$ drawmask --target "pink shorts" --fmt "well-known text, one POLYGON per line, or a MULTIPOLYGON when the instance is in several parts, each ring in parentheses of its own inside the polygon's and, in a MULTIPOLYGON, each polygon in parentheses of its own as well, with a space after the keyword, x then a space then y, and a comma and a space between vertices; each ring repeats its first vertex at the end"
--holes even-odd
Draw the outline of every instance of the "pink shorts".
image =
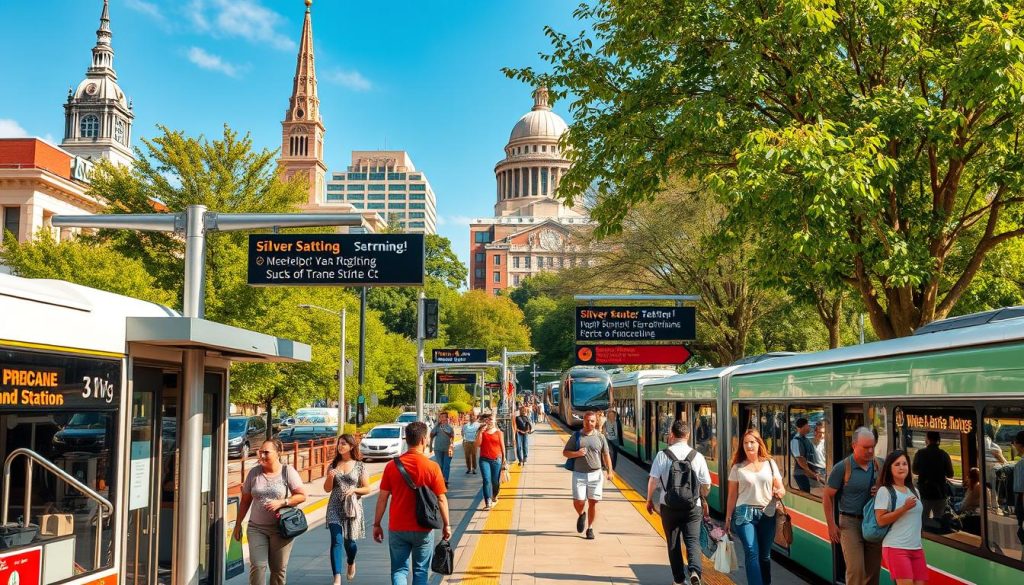
POLYGON ((928 580, 929 573, 923 549, 906 549, 883 547, 882 554, 885 565, 889 571, 892 579, 906 579, 923 581, 928 580))

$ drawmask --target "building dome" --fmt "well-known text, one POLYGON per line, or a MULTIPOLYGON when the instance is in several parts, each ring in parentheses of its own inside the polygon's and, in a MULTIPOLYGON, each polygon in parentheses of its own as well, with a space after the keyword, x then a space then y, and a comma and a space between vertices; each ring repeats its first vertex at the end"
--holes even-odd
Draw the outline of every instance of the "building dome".
POLYGON ((553 112, 548 104, 548 90, 544 87, 540 87, 534 93, 535 104, 530 112, 521 117, 512 130, 509 140, 511 142, 525 139, 544 138, 558 140, 567 129, 567 125, 561 117, 553 112))
POLYGON ((127 109, 129 106, 126 96, 115 81, 109 77, 103 76, 96 76, 90 75, 81 82, 71 96, 74 101, 79 102, 99 101, 108 100, 114 100, 127 109))

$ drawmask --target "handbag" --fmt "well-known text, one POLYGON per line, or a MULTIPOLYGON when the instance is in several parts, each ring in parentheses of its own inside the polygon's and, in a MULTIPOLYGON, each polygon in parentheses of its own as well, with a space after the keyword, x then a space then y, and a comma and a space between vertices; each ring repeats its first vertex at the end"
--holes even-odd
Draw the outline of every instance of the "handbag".
POLYGON ((454 571, 454 558, 453 551, 448 540, 442 540, 434 549, 431 561, 431 572, 442 575, 452 575, 454 571))
POLYGON ((699 542, 703 555, 709 559, 713 557, 718 548, 718 542, 712 536, 712 532, 714 526, 708 517, 704 517, 701 522, 699 537, 699 542))
POLYGON ((775 544, 781 547, 786 548, 790 547, 793 541, 793 533, 791 516, 781 499, 778 499, 778 505, 776 528, 774 539, 775 544))
MULTIPOLYGON (((278 532, 282 537, 290 539, 300 535, 306 532, 308 528, 307 520, 303 511, 295 507, 288 506, 278 509, 276 514, 278 522, 278 532)), ((288 479, 288 471, 289 467, 286 464, 282 469, 282 476, 286 489, 286 500, 290 495, 290 487, 288 479)))
POLYGON ((735 552, 734 544, 730 538, 727 537, 720 541, 712 559, 716 571, 728 574, 738 569, 738 559, 735 552))

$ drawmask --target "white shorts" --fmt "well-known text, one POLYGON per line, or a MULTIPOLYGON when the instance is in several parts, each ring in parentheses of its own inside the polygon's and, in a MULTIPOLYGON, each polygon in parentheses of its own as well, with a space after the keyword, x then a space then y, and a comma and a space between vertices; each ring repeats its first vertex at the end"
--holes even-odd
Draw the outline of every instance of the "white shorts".
POLYGON ((588 500, 602 500, 604 476, 603 469, 591 472, 579 472, 573 471, 572 476, 572 485, 573 499, 577 501, 588 500))

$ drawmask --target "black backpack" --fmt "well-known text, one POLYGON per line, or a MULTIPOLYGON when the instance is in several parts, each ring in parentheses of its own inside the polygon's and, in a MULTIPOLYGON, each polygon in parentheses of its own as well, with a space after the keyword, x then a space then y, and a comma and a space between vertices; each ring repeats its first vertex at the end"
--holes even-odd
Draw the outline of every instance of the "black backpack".
POLYGON ((667 483, 663 480, 663 488, 665 492, 665 506, 673 510, 688 512, 696 507, 699 496, 699 483, 696 473, 693 469, 692 462, 697 452, 693 448, 683 460, 678 459, 672 450, 667 448, 663 451, 670 461, 670 466, 667 483))
POLYGON ((404 466, 399 457, 395 457, 394 462, 398 470, 402 475, 408 487, 416 494, 416 516, 417 522, 421 527, 431 529, 443 529, 443 521, 441 517, 439 501, 437 495, 427 486, 416 486, 404 466))

